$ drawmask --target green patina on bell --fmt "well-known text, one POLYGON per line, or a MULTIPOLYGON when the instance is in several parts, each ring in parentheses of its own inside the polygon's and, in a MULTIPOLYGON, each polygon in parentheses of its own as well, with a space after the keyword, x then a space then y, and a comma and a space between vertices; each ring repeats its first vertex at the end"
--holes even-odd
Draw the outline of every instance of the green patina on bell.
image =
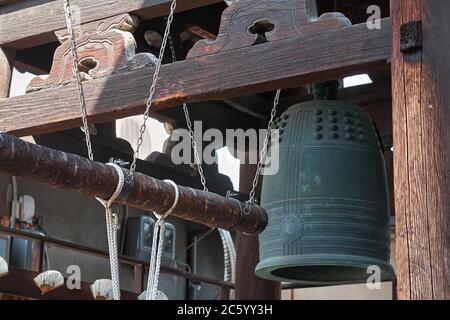
POLYGON ((275 127, 280 129, 279 170, 277 174, 264 176, 261 204, 269 213, 269 225, 260 236, 260 262, 256 268, 256 275, 271 280, 298 282, 310 286, 365 282, 373 272, 368 273, 368 266, 379 266, 381 281, 393 279, 394 271, 389 262, 390 252, 390 234, 388 197, 386 171, 377 135, 369 115, 357 106, 339 101, 324 100, 301 103, 289 108, 277 121, 275 127))

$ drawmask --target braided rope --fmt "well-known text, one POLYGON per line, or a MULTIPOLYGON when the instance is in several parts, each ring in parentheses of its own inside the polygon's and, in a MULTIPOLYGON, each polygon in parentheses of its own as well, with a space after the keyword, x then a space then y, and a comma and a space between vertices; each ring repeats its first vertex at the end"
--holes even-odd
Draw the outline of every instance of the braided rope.
POLYGON ((180 197, 179 189, 175 182, 171 180, 165 180, 163 181, 172 185, 175 191, 175 197, 172 205, 163 215, 155 214, 158 220, 155 225, 153 232, 152 247, 150 262, 149 273, 147 285, 146 295, 145 300, 155 300, 157 296, 162 255, 163 245, 165 233, 165 219, 170 215, 177 205, 180 197))
POLYGON ((109 200, 104 200, 99 198, 95 198, 105 207, 105 216, 107 233, 108 247, 110 263, 111 276, 113 295, 113 300, 120 300, 120 289, 119 266, 118 258, 117 235, 118 223, 117 219, 117 215, 112 212, 111 207, 114 202, 120 194, 123 188, 124 183, 125 179, 124 174, 121 167, 116 164, 112 163, 108 163, 105 165, 111 166, 115 169, 118 174, 119 180, 115 191, 109 200))

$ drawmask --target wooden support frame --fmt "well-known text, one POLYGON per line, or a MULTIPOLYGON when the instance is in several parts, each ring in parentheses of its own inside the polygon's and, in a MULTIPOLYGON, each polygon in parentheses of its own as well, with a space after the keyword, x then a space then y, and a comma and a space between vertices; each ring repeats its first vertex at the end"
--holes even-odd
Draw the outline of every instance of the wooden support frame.
MULTIPOLYGON (((0 45, 18 50, 32 47, 51 42, 56 41, 54 32, 65 28, 65 19, 63 3, 61 0, 42 3, 42 0, 26 0, 0 7, 0 45), (39 26, 38 33, 36 26, 39 26)), ((131 13, 135 14, 144 20, 167 15, 170 6, 171 0, 144 0, 140 1, 118 0, 113 1, 105 0, 72 0, 70 3, 72 7, 76 7, 80 9, 80 23, 86 23, 107 18, 124 13, 131 13)), ((190 0, 188 1, 180 1, 177 5, 177 12, 184 11, 220 2, 222 0, 190 0)))
POLYGON ((13 68, 14 63, 15 51, 0 47, 0 98, 7 98, 9 95, 10 87, 12 78, 13 68))
POLYGON ((393 20, 392 73, 395 201, 396 213, 396 243, 397 295, 399 299, 421 300, 426 299, 450 299, 450 174, 450 163, 449 159, 450 133, 448 122, 450 115, 450 64, 448 60, 450 49, 450 38, 448 33, 450 29, 450 2, 445 0, 428 1, 424 0, 392 0, 391 5, 391 15, 393 20), (401 30, 409 31, 402 34, 401 30))
MULTIPOLYGON (((281 300, 281 283, 260 278, 255 275, 255 268, 259 260, 259 244, 258 237, 238 233, 236 236, 236 251, 237 255, 236 266, 237 270, 235 288, 236 286, 235 296, 237 300, 281 300)), ((250 194, 251 186, 256 169, 256 165, 244 164, 240 166, 240 190, 250 194)), ((258 197, 260 193, 260 184, 257 190, 258 197)))
MULTIPOLYGON (((183 102, 190 102, 229 98, 282 88, 296 87, 302 84, 342 77, 360 72, 384 68, 390 59, 391 49, 391 22, 389 17, 381 20, 381 30, 368 30, 366 23, 308 35, 303 35, 235 50, 203 56, 162 66, 160 77, 154 99, 153 111, 176 106, 183 102), (343 40, 347 45, 341 46, 343 40)), ((68 85, 54 89, 45 90, 7 99, 0 99, 0 132, 8 132, 19 136, 57 131, 80 126, 81 120, 77 106, 78 100, 75 85, 68 85)), ((103 122, 142 113, 153 73, 154 68, 142 69, 84 82, 84 86, 90 123, 103 122)))

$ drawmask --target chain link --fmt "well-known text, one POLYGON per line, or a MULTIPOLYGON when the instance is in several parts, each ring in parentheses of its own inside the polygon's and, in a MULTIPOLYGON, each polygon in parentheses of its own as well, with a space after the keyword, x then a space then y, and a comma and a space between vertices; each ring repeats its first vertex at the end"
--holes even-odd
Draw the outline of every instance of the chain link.
MULTIPOLYGON (((267 132, 264 140, 263 147, 260 154, 259 161, 257 165, 257 169, 252 183, 252 188, 248 199, 245 204, 244 213, 248 213, 250 206, 254 204, 255 199, 256 189, 262 169, 262 166, 264 162, 266 157, 274 119, 276 115, 278 105, 281 91, 282 90, 278 89, 273 102, 273 106, 271 111, 270 118, 267 128, 267 132)), ((186 121, 187 127, 189 132, 191 143, 194 154, 194 159, 196 163, 204 191, 208 191, 206 184, 206 180, 204 175, 198 150, 197 145, 192 127, 189 111, 186 103, 183 103, 183 109, 186 121)), ((172 55, 172 59, 174 62, 177 61, 176 54, 172 38, 169 34, 169 44, 171 51, 172 55)))
MULTIPOLYGON (((194 155, 194 160, 197 167, 200 178, 201 183, 203 187, 203 191, 209 192, 207 187, 206 181, 203 170, 199 153, 195 139, 194 130, 193 132, 189 111, 186 103, 183 103, 183 109, 186 121, 186 124, 189 132, 191 144, 194 155)), ((176 53, 172 37, 169 33, 169 44, 172 56, 172 61, 175 62, 177 61, 176 53)))
POLYGON ((195 139, 191 121, 190 119, 188 107, 187 107, 186 103, 183 103, 183 108, 189 133, 192 147, 194 154, 194 160, 197 166, 200 178, 203 188, 204 191, 208 192, 208 189, 206 185, 206 180, 204 174, 200 157, 195 139))
MULTIPOLYGON (((147 123, 149 116, 163 58, 168 40, 173 61, 177 61, 175 50, 170 32, 172 22, 177 2, 173 0, 170 8, 170 12, 166 20, 166 25, 157 63, 146 103, 146 109, 143 115, 143 122, 140 128, 136 149, 134 153, 129 175, 126 180, 129 184, 133 179, 140 150, 147 127, 147 123)), ((67 28, 69 35, 72 55, 73 69, 73 73, 76 79, 78 93, 80 104, 80 108, 82 115, 83 127, 89 159, 93 160, 93 154, 87 118, 87 111, 83 87, 81 81, 81 76, 78 67, 78 58, 70 8, 68 0, 64 0, 64 5, 67 28)), ((254 205, 256 190, 264 161, 267 154, 268 145, 274 118, 275 118, 281 90, 279 88, 276 93, 271 112, 266 134, 260 156, 249 197, 244 209, 246 213, 249 211, 250 205, 254 205)), ((183 109, 194 155, 194 158, 204 191, 208 191, 199 153, 193 130, 187 103, 183 103, 183 109)))
POLYGON ((153 76, 152 82, 147 100, 146 101, 146 109, 143 115, 143 122, 139 130, 140 134, 137 143, 136 149, 134 152, 133 159, 132 163, 130 167, 130 172, 126 182, 130 183, 132 182, 136 168, 137 158, 138 160, 140 148, 143 142, 145 132, 147 127, 146 124, 149 117, 150 110, 152 105, 153 96, 155 92, 157 82, 167 42, 169 35, 174 14, 176 7, 176 0, 173 0, 170 8, 170 12, 167 18, 167 21, 161 46, 159 53, 158 59, 153 76))
POLYGON ((252 188, 249 195, 249 200, 245 202, 244 213, 248 213, 251 205, 253 205, 255 200, 256 187, 257 187, 263 164, 267 155, 268 146, 271 135, 273 123, 277 110, 277 108, 279 101, 281 91, 282 90, 278 89, 273 102, 273 106, 271 111, 270 118, 267 128, 267 132, 264 140, 263 147, 260 154, 259 160, 254 178, 252 184, 252 188))
POLYGON ((82 129, 85 135, 85 140, 89 159, 93 161, 93 154, 88 123, 87 116, 87 110, 86 106, 84 92, 80 72, 78 68, 78 57, 75 38, 74 31, 72 23, 72 16, 70 8, 69 0, 64 0, 64 7, 66 23, 70 44, 72 56, 72 71, 76 81, 82 119, 83 125, 82 129))

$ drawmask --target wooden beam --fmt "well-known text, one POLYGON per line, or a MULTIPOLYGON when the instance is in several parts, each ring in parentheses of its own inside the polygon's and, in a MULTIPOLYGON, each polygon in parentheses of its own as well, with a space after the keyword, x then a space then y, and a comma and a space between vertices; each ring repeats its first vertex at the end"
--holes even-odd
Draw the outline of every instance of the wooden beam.
MULTIPOLYGON (((366 24, 357 25, 324 32, 290 38, 221 53, 213 54, 165 65, 161 68, 161 72, 154 99, 153 111, 176 106, 183 102, 203 101, 224 99, 273 90, 279 88, 297 87, 302 84, 338 78, 357 73, 385 67, 390 58, 391 36, 390 18, 382 20, 381 30, 368 30, 366 24)), ((81 124, 76 86, 68 85, 59 88, 36 92, 8 99, 0 99, 0 131, 21 135, 38 134, 77 127, 81 124)), ((85 95, 90 123, 103 122, 138 114, 143 112, 154 68, 145 68, 84 82, 85 95)))
MULTIPOLYGON (((195 170, 188 166, 190 170, 174 170, 174 168, 168 167, 166 161, 164 166, 158 162, 137 159, 136 171, 160 180, 166 179, 170 179, 180 185, 190 186, 191 188, 201 189, 202 185, 199 178, 195 174, 195 170)), ((87 151, 83 135, 80 129, 80 134, 66 131, 53 133, 48 135, 34 137, 37 144, 62 151, 68 153, 76 154, 82 157, 87 157, 87 151)), ((123 152, 122 149, 113 143, 103 143, 92 137, 92 144, 96 161, 105 163, 109 161, 111 157, 115 159, 119 159, 131 163, 133 156, 131 153, 123 152)), ((228 191, 233 189, 232 183, 227 179, 222 179, 222 175, 213 177, 206 175, 209 190, 220 195, 225 196, 228 191)), ((242 199, 248 196, 240 193, 239 193, 237 198, 242 199)))
MULTIPOLYGON (((257 236, 246 235, 242 233, 238 233, 236 237, 236 248, 237 258, 236 265, 235 298, 238 300, 279 300, 281 297, 281 286, 280 282, 269 281, 255 276, 255 268, 259 260, 259 242, 257 236)), ((256 165, 242 164, 240 167, 240 190, 246 193, 250 193, 252 183, 256 170, 256 165)), ((260 190, 257 191, 259 196, 260 190)))
POLYGON ((393 21, 392 86, 393 96, 394 171, 396 219, 396 244, 397 294, 399 299, 450 299, 450 173, 450 127, 447 122, 450 117, 450 65, 448 61, 450 46, 449 32, 450 28, 450 2, 446 0, 427 1, 423 0, 391 0, 391 14, 393 21), (415 21, 421 21, 422 25, 409 24, 408 30, 402 38, 401 27, 415 21), (404 46, 401 52, 401 39, 404 46))
MULTIPOLYGON (((110 166, 75 155, 29 143, 10 135, 0 134, 0 173, 11 175, 38 182, 64 190, 81 193, 101 199, 110 199, 117 187, 119 176, 115 169, 110 166)), ((202 224, 215 228, 220 228, 254 234, 261 232, 267 226, 267 212, 258 205, 251 205, 247 214, 242 209, 245 205, 239 201, 223 197, 213 193, 198 190, 188 187, 178 186, 179 198, 171 215, 183 219, 202 224)), ((121 194, 115 202, 150 212, 165 213, 172 205, 175 198, 175 190, 171 184, 136 172, 131 183, 125 182, 121 194)), ((128 169, 122 169, 125 177, 131 175, 128 169)))
POLYGON ((10 87, 11 83, 14 63, 15 51, 0 47, 0 98, 5 98, 9 96, 10 87))
POLYGON ((22 1, 20 0, 0 0, 0 6, 3 6, 7 4, 11 4, 12 3, 22 1))
MULTIPOLYGON (((22 49, 33 47, 57 40, 53 32, 66 28, 63 1, 49 1, 42 3, 42 0, 27 0, 3 6, 0 7, 0 45, 4 45, 11 48, 22 49)), ((169 11, 171 0, 143 0, 139 1, 121 0, 101 0, 97 1, 85 0, 73 0, 69 2, 73 8, 77 6, 80 10, 80 23, 85 23, 103 19, 124 13, 132 13, 138 16, 144 20, 167 15, 169 11)), ((177 5, 177 12, 184 11, 220 2, 220 0, 190 0, 188 1, 179 1, 177 5)))

